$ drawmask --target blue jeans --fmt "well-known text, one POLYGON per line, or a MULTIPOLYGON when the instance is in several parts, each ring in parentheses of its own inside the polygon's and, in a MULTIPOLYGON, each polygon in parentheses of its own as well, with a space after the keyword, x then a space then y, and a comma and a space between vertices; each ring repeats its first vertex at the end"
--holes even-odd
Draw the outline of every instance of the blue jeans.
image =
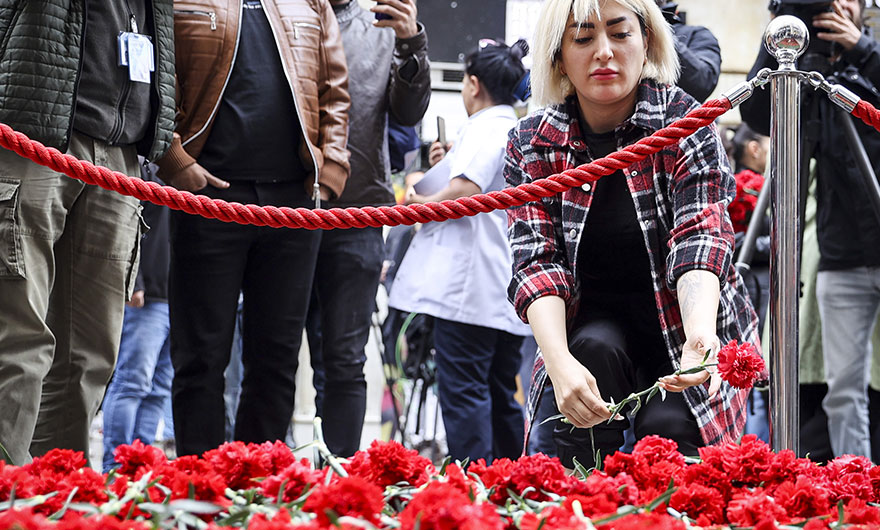
POLYGON ((126 307, 119 353, 114 377, 108 387, 103 404, 103 444, 104 448, 103 471, 108 472, 114 465, 113 451, 118 445, 132 443, 136 438, 149 445, 154 441, 159 421, 163 417, 166 403, 170 398, 173 369, 170 361, 169 320, 169 305, 164 302, 148 302, 141 308, 126 307))
POLYGON ((823 407, 827 415, 833 455, 853 454, 871 457, 867 391, 872 354, 871 337, 880 307, 880 267, 859 267, 854 269, 820 271, 817 276, 816 291, 822 324, 822 342, 825 373, 829 390, 823 401, 823 407))

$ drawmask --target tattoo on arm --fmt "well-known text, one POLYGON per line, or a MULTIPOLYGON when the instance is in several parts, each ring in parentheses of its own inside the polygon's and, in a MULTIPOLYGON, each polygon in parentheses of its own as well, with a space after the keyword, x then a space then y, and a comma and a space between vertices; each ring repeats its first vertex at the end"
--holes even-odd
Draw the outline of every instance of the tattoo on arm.
POLYGON ((698 304, 698 300, 704 287, 704 282, 700 275, 686 273, 679 278, 677 286, 679 304, 683 322, 687 322, 693 314, 698 304))

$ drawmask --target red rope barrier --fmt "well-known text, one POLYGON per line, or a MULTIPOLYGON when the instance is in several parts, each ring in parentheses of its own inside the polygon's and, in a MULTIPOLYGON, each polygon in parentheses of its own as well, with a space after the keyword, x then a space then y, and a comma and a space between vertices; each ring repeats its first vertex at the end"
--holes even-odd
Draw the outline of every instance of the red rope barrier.
POLYGON ((858 117, 866 124, 880 132, 880 110, 879 110, 862 98, 853 110, 851 115, 858 117))
POLYGON ((692 134, 729 110, 732 104, 725 98, 709 101, 664 129, 602 159, 541 179, 512 188, 437 203, 338 209, 317 209, 246 205, 219 200, 146 181, 82 161, 33 140, 4 124, 0 124, 0 146, 60 173, 93 185, 188 213, 223 221, 262 226, 316 229, 353 228, 405 225, 459 218, 524 204, 557 194, 625 168, 692 134))

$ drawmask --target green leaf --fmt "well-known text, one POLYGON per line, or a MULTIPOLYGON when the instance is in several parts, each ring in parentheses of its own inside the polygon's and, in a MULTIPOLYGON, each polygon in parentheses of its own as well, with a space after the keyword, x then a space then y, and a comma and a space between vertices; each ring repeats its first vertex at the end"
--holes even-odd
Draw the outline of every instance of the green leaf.
POLYGON ((550 422, 559 420, 560 421, 567 421, 564 415, 565 414, 557 414, 547 418, 539 423, 539 426, 550 422))
POLYGON ((452 460, 452 456, 446 456, 443 460, 441 464, 441 467, 438 473, 441 476, 445 476, 448 465, 450 464, 452 460))
POLYGON ((79 487, 74 487, 68 496, 63 506, 59 510, 48 517, 49 520, 54 521, 58 521, 66 513, 73 498, 78 491, 79 487))
POLYGON ((7 464, 14 465, 14 463, 11 457, 8 452, 2 444, 0 444, 0 459, 4 460, 7 464))
POLYGON ((586 480, 589 476, 589 471, 578 461, 577 457, 573 457, 573 464, 575 472, 579 474, 581 480, 586 480))
POLYGON ((648 395, 645 400, 646 403, 650 401, 650 399, 654 396, 659 392, 660 388, 657 384, 655 384, 648 395))
POLYGON ((705 364, 709 358, 711 354, 711 348, 709 349, 707 349, 702 361, 701 364, 705 364))
POLYGON ((328 508, 324 510, 325 514, 330 521, 333 526, 339 527, 339 517, 334 510, 328 508))

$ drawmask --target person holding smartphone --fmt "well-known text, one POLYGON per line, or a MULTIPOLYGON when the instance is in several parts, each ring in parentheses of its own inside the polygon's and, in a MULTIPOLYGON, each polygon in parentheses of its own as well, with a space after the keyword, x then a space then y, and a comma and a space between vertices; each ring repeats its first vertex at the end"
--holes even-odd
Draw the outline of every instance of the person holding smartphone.
MULTIPOLYGON (((455 459, 517 458, 522 450, 524 434, 522 408, 515 400, 516 378, 521 362, 520 346, 529 329, 516 316, 506 297, 506 287, 511 275, 511 257, 507 237, 507 217, 503 210, 424 226, 414 237, 397 273, 388 306, 402 311, 422 313, 434 317, 434 340, 436 350, 438 393, 451 456, 455 459)), ((447 183, 434 193, 423 195, 410 188, 407 194, 407 203, 435 202, 499 190, 504 187, 503 170, 508 131, 517 123, 512 103, 526 98, 523 80, 527 75, 520 59, 529 51, 524 39, 511 46, 483 38, 479 47, 467 56, 462 96, 469 118, 448 153, 443 154, 438 141, 431 153, 441 158, 448 171, 447 183)))
MULTIPOLYGON (((413 126, 422 119, 430 98, 430 70, 425 29, 417 20, 417 11, 414 0, 383 0, 366 10, 355 0, 330 0, 340 31, 347 65, 351 103, 349 115, 351 125, 348 146, 350 153, 351 175, 339 197, 329 202, 328 207, 354 207, 392 205, 396 203, 390 179, 390 163, 388 141, 388 121, 390 116, 400 125, 413 126)), ((385 253, 385 246, 381 228, 368 228, 324 231, 319 248, 315 280, 307 324, 312 365, 318 379, 323 373, 323 391, 316 399, 316 412, 322 417, 326 443, 334 454, 347 457, 359 449, 366 406, 366 384, 363 369, 366 358, 365 350, 385 253)))

